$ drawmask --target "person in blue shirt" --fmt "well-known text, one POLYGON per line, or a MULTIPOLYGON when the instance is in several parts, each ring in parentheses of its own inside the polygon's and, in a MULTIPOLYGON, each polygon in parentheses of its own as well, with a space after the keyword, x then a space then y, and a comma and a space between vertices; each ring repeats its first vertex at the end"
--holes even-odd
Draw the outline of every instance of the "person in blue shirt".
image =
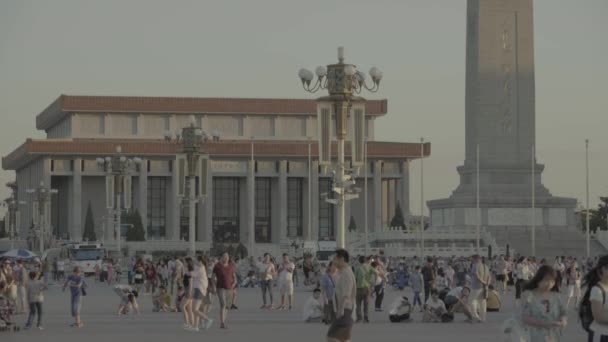
POLYGON ((71 313, 73 318, 74 316, 75 322, 71 326, 79 328, 83 326, 80 316, 81 307, 82 303, 82 296, 86 295, 86 290, 87 286, 84 280, 84 276, 82 275, 79 267, 75 267, 72 275, 68 276, 63 286, 63 290, 64 292, 68 286, 70 288, 71 300, 71 313))
POLYGON ((323 322, 326 324, 331 324, 335 318, 334 301, 335 303, 335 282, 334 278, 336 275, 336 269, 334 265, 330 262, 320 280, 320 286, 322 293, 323 298, 324 314, 323 322))

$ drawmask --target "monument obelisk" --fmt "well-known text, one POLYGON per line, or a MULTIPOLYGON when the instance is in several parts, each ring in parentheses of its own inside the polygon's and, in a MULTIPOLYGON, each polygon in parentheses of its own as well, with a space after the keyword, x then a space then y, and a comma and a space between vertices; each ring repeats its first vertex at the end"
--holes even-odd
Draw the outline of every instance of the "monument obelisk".
POLYGON ((576 204, 576 199, 555 197, 542 185, 541 176, 544 166, 535 162, 535 90, 533 24, 533 0, 468 0, 467 7, 465 128, 466 134, 466 149, 464 165, 457 168, 461 183, 449 198, 429 201, 432 227, 476 227, 481 216, 481 226, 491 231, 531 227, 533 221, 539 229, 554 227, 575 227, 574 211, 576 204), (479 174, 479 193, 480 211, 477 210, 477 174, 479 174), (535 200, 532 207, 533 187, 535 200))

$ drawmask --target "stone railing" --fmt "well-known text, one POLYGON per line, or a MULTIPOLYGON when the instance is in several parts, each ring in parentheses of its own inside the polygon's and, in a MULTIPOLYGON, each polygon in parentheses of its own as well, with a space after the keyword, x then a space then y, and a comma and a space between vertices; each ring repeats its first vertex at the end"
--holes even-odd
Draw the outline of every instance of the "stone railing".
MULTIPOLYGON (((427 256, 448 257, 455 256, 459 257, 461 256, 468 257, 477 254, 484 256, 488 256, 489 249, 486 247, 480 247, 479 252, 473 244, 466 246, 457 246, 453 244, 447 247, 439 247, 436 243, 432 246, 424 248, 424 255, 427 256)), ((418 245, 415 247, 401 247, 369 248, 368 253, 376 255, 383 251, 386 256, 399 257, 411 257, 420 255, 420 246, 418 245)), ((352 250, 352 255, 365 255, 366 251, 364 247, 359 247, 352 250)), ((505 248, 496 248, 492 247, 492 254, 495 255, 505 254, 505 248)))
MULTIPOLYGON (((11 249, 11 243, 10 239, 6 238, 2 239, 0 239, 0 251, 7 251, 11 249)), ((27 241, 25 240, 14 240, 13 243, 13 248, 18 249, 18 248, 22 249, 26 249, 27 247, 27 241)))
MULTIPOLYGON (((434 229, 432 230, 427 230, 423 233, 425 240, 473 240, 476 238, 476 234, 475 230, 467 229, 434 229)), ((420 239, 420 233, 416 231, 402 230, 398 228, 388 228, 384 231, 372 232, 369 235, 369 241, 388 240, 408 240, 415 241, 420 239)))
POLYGON ((604 231, 598 230, 591 236, 594 237, 607 251, 608 249, 608 231, 604 231))

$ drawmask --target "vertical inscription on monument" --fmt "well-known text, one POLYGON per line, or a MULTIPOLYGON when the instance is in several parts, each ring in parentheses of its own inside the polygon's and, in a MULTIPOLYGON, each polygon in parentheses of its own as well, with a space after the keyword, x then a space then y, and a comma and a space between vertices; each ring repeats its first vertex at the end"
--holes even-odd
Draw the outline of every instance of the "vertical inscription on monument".
POLYGON ((504 136, 511 136, 513 132, 513 116, 511 104, 512 100, 513 84, 512 45, 512 33, 511 35, 512 21, 509 19, 505 19, 502 25, 500 32, 501 59, 504 61, 500 69, 501 88, 503 93, 499 94, 502 98, 500 102, 499 109, 500 114, 499 121, 499 133, 504 136))

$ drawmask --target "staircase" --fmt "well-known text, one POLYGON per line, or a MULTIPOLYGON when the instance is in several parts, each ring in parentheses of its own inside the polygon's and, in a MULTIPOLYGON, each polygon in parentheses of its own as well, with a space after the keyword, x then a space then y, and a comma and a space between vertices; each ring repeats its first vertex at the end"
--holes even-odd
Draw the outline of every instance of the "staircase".
MULTIPOLYGON (((556 256, 570 256, 581 257, 586 255, 586 240, 584 234, 574 229, 561 227, 538 227, 535 232, 536 248, 536 257, 553 258, 556 256)), ((527 227, 492 227, 486 229, 494 238, 499 246, 504 247, 508 244, 511 248, 515 248, 520 255, 532 255, 531 232, 531 228, 527 227)), ((591 242, 591 256, 606 254, 607 250, 602 245, 593 239, 591 242)))

